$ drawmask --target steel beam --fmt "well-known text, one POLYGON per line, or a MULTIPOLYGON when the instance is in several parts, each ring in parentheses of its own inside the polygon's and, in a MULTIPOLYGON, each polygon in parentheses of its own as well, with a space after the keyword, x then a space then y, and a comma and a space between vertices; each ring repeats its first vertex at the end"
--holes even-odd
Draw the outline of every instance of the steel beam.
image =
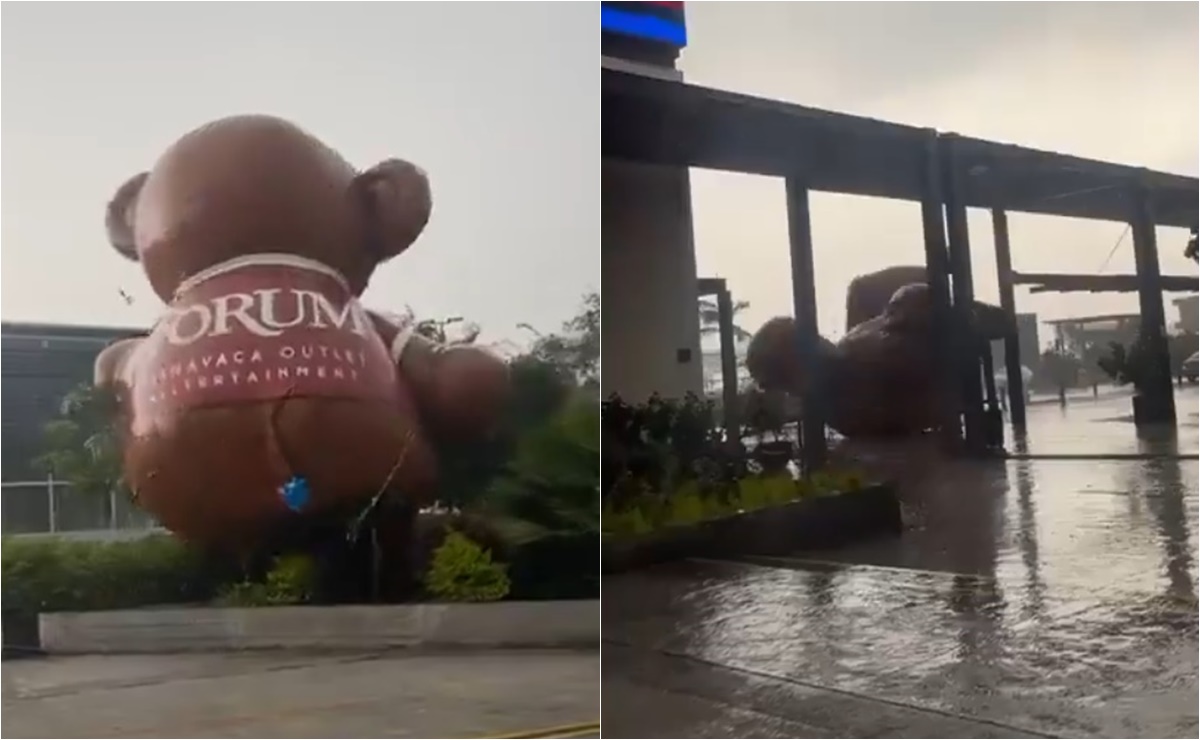
POLYGON ((1005 366, 1011 423, 1015 429, 1024 429, 1026 425, 1025 391, 1020 354, 1020 344, 1016 316, 1013 273, 1007 214, 1002 209, 992 209, 992 216, 1000 300, 1000 305, 1010 323, 1004 339, 1005 366))
POLYGON ((806 473, 818 470, 824 465, 826 457, 825 422, 822 389, 825 384, 823 369, 820 364, 819 347, 820 340, 816 306, 812 235, 808 188, 794 178, 787 178, 786 183, 787 212, 791 261, 793 304, 799 350, 806 381, 803 393, 803 414, 801 425, 802 458, 806 473))

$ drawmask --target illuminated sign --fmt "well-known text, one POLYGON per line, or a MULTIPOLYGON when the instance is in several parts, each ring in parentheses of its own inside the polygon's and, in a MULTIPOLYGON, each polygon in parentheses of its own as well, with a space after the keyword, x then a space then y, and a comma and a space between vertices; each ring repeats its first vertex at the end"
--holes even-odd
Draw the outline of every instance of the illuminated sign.
POLYGON ((687 39, 683 2, 659 1, 644 1, 640 2, 601 2, 602 31, 678 48, 686 47, 687 39))

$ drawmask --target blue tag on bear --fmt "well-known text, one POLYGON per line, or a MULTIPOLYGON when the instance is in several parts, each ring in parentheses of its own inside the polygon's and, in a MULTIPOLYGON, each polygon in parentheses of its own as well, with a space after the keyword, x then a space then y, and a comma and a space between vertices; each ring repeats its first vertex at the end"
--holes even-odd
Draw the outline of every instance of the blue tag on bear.
POLYGON ((310 496, 310 488, 308 482, 305 478, 298 476, 294 476, 282 486, 280 490, 281 496, 286 506, 294 512, 300 512, 308 503, 310 496))

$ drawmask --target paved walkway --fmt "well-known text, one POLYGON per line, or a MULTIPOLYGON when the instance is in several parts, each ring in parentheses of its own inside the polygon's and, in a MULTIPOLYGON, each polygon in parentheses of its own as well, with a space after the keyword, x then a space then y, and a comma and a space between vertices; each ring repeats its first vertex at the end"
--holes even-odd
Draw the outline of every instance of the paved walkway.
MULTIPOLYGON (((930 443, 857 448, 864 466, 900 482, 906 526, 905 534, 841 550, 735 562, 692 561, 604 579, 603 724, 605 737, 1198 737, 1197 534, 1199 465, 1195 459, 1119 460, 1024 460, 988 463, 945 461, 930 443)), ((1091 405, 1030 408, 1031 452, 1074 444, 1092 451, 1126 452, 1140 447, 1131 423, 1117 421, 1121 399, 1103 399, 1091 405)), ((1181 393, 1180 420, 1196 423, 1195 389, 1181 393)), ((1173 443, 1196 450, 1195 431, 1183 427, 1173 443)))
POLYGON ((404 653, 306 656, 271 653, 167 656, 87 656, 5 662, 3 672, 2 736, 31 738, 174 737, 284 738, 375 737, 496 737, 543 728, 594 722, 599 712, 599 661, 596 652, 513 651, 432 655, 404 653))

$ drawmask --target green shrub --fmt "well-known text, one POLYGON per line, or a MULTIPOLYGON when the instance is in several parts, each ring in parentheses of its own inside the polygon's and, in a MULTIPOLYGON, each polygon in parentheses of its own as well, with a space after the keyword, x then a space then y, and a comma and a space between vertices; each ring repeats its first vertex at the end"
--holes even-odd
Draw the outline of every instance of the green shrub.
POLYGON ((690 525, 732 514, 737 509, 728 502, 721 501, 717 496, 706 493, 696 481, 689 481, 680 486, 673 495, 668 498, 665 507, 655 507, 661 509, 655 518, 662 524, 678 525, 690 525))
POLYGON ((564 533, 541 537, 506 547, 502 557, 508 564, 507 573, 511 582, 509 598, 522 600, 598 598, 600 593, 600 545, 598 532, 564 533))
POLYGON ((509 592, 511 584, 504 565, 493 562, 491 552, 483 548, 459 532, 450 532, 443 543, 434 552, 431 566, 425 577, 426 588, 433 596, 447 601, 460 602, 484 602, 502 600, 509 592))
POLYGON ((4 538, 0 555, 2 601, 5 607, 31 613, 57 611, 80 611, 131 608, 159 604, 204 602, 212 598, 222 587, 238 578, 240 572, 234 565, 209 558, 168 536, 149 536, 138 540, 118 542, 71 541, 47 538, 4 538))
POLYGON ((245 580, 225 586, 218 595, 217 603, 224 606, 239 606, 246 607, 292 605, 311 602, 314 594, 317 571, 315 562, 312 557, 302 554, 290 554, 277 557, 262 583, 245 580))
POLYGON ((215 598, 215 605, 225 607, 259 607, 272 605, 269 593, 266 584, 245 580, 230 584, 222 588, 215 598))
POLYGON ((739 480, 736 505, 740 510, 749 511, 783 504, 799 499, 805 492, 789 475, 778 475, 774 476, 754 476, 739 480))
POLYGON ((524 539, 567 533, 597 533, 600 525, 600 410, 596 401, 581 393, 546 423, 527 433, 521 441, 507 473, 493 482, 483 503, 486 511, 501 520, 509 520, 509 530, 520 528, 525 532, 524 539))
POLYGON ((616 536, 634 536, 647 533, 666 526, 688 525, 732 515, 740 511, 747 512, 787 503, 811 496, 833 495, 859 490, 865 485, 862 477, 855 472, 819 472, 808 478, 797 480, 786 474, 747 476, 737 480, 733 489, 725 493, 704 488, 697 480, 687 481, 674 489, 670 495, 664 496, 645 491, 632 502, 618 509, 610 498, 603 509, 603 532, 616 536))
POLYGON ((603 514, 602 525, 604 534, 620 536, 633 536, 645 534, 653 531, 654 527, 644 512, 642 507, 632 507, 618 510, 611 502, 606 505, 603 514))
POLYGON ((267 575, 266 584, 270 597, 274 603, 286 604, 304 603, 310 601, 313 595, 316 578, 316 566, 312 557, 302 554, 291 554, 279 557, 267 575))

